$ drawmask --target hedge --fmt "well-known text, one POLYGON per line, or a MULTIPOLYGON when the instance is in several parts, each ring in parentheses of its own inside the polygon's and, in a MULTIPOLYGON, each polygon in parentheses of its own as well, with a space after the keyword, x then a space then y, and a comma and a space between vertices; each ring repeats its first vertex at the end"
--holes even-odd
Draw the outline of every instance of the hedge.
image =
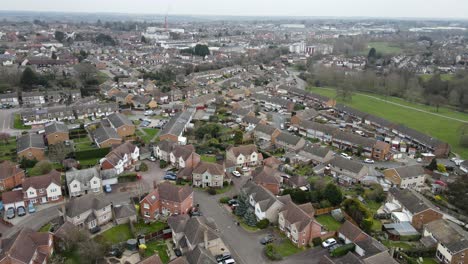
POLYGON ((133 182, 137 180, 137 174, 135 173, 125 173, 118 176, 118 182, 121 183, 129 182, 133 182))
POLYGON ((312 242, 314 247, 319 246, 322 244, 322 240, 321 237, 316 237, 312 239, 312 242))
POLYGON ((355 249, 355 245, 351 243, 352 244, 347 244, 339 247, 333 250, 330 254, 333 257, 338 257, 346 255, 349 252, 355 249))
POLYGON ((75 152, 75 158, 78 160, 86 159, 101 158, 105 156, 110 152, 111 148, 101 148, 97 149, 93 149, 75 152))
POLYGON ((268 227, 270 223, 268 219, 264 218, 266 219, 263 219, 259 221, 256 223, 256 227, 260 229, 264 229, 268 227))
POLYGON ((264 249, 264 252, 268 259, 273 260, 281 260, 282 258, 282 257, 278 251, 275 245, 271 244, 267 244, 264 249))
POLYGON ((223 204, 227 204, 230 199, 229 197, 221 197, 219 200, 219 202, 223 204))

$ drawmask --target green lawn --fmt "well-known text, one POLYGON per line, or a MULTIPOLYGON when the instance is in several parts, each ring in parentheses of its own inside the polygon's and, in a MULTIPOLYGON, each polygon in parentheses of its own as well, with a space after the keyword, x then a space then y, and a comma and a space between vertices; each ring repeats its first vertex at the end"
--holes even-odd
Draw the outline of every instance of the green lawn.
POLYGON ((378 209, 382 206, 382 203, 379 203, 375 201, 371 200, 366 200, 366 206, 371 212, 376 213, 378 209))
POLYGON ((11 160, 16 159, 16 141, 15 137, 11 137, 8 141, 8 143, 6 143, 3 141, 0 142, 0 160, 11 160))
POLYGON ((15 114, 14 117, 14 128, 17 129, 31 129, 31 126, 27 125, 24 125, 22 119, 21 121, 21 117, 20 114, 15 114))
MULTIPOLYGON (((454 75, 452 74, 440 74, 441 80, 445 81, 449 81, 449 80, 453 79, 454 75)), ((423 74, 419 76, 425 81, 427 81, 432 78, 433 75, 431 74, 423 74)))
POLYGON ((438 262, 433 258, 423 258, 423 260, 422 264, 438 264, 438 262))
POLYGON ((106 244, 111 244, 109 245, 115 244, 126 241, 131 238, 132 238, 132 235, 129 224, 121 224, 123 225, 118 225, 111 228, 111 229, 107 230, 100 234, 95 238, 99 243, 106 244))
MULTIPOLYGON (((397 124, 401 124, 437 138, 450 144, 454 152, 459 153, 463 158, 468 158, 468 148, 464 148, 459 145, 460 132, 460 128, 463 123, 427 113, 420 112, 416 110, 408 109, 372 98, 368 97, 362 93, 356 93, 352 96, 352 100, 344 103, 349 106, 361 111, 369 113, 386 119, 397 124)), ((435 113, 435 108, 433 107, 407 102, 399 98, 389 98, 386 100, 409 106, 419 109, 435 113)), ((468 115, 445 108, 441 107, 437 113, 445 116, 468 121, 468 115)), ((337 96, 335 90, 327 88, 317 88, 309 88, 312 92, 333 98, 337 96)), ((380 97, 375 95, 371 96, 380 97)))
POLYGON ((89 159, 79 160, 81 166, 86 166, 88 167, 93 166, 99 163, 99 162, 101 158, 91 158, 89 159))
POLYGON ((216 162, 216 156, 212 155, 201 155, 201 161, 209 162, 213 162, 212 163, 216 162))
POLYGON ((375 48, 377 52, 378 53, 382 53, 380 54, 384 55, 401 54, 403 51, 403 49, 397 45, 392 43, 386 42, 369 42, 368 45, 368 49, 367 49, 362 53, 366 56, 371 48, 375 48))
POLYGON ((335 231, 339 229, 342 224, 343 223, 341 223, 333 218, 332 216, 328 214, 323 214, 325 215, 320 215, 316 217, 316 219, 319 223, 325 227, 330 231, 335 231))
POLYGON ((51 223, 47 223, 38 230, 40 232, 48 232, 50 229, 52 225, 51 223))
POLYGON ((89 137, 86 136, 81 138, 73 139, 74 144, 75 148, 75 151, 81 151, 85 150, 94 149, 96 148, 92 141, 91 141, 89 137))
POLYGON ((137 233, 144 233, 142 234, 153 233, 162 230, 167 227, 167 224, 166 223, 157 221, 150 224, 146 224, 142 221, 138 221, 140 222, 134 224, 135 229, 137 233))
POLYGON ((283 238, 283 239, 276 247, 278 252, 281 256, 286 257, 296 254, 304 250, 300 248, 299 248, 295 245, 288 239, 287 238, 283 238))
POLYGON ((413 247, 409 244, 404 242, 396 241, 384 240, 386 241, 382 241, 382 244, 389 248, 392 247, 396 247, 404 249, 410 249, 413 247))
POLYGON ((60 253, 60 257, 61 256, 65 258, 65 263, 63 264, 78 264, 82 263, 80 260, 80 256, 78 250, 76 249, 60 253))
POLYGON ((151 142, 151 141, 155 136, 158 132, 159 131, 158 129, 150 128, 142 128, 143 131, 140 131, 138 128, 136 131, 137 136, 138 136, 147 144, 151 142))
POLYGON ((161 259, 163 263, 168 263, 169 261, 169 257, 167 253, 167 246, 164 240, 156 240, 154 241, 148 242, 146 245, 147 247, 144 253, 144 257, 148 257, 153 255, 157 253, 161 259))

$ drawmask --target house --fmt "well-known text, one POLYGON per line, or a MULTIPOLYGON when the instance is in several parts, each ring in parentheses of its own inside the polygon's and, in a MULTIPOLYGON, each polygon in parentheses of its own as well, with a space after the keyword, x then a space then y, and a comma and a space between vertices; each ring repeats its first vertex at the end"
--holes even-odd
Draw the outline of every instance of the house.
POLYGON ((101 170, 115 169, 117 174, 120 174, 130 167, 138 161, 140 154, 140 148, 134 145, 130 142, 126 142, 111 150, 105 157, 100 160, 101 170))
POLYGON ((187 214, 193 206, 193 189, 188 186, 179 186, 166 182, 162 182, 152 191, 140 201, 140 214, 147 219, 157 219, 161 216, 168 216, 174 214, 187 214))
POLYGON ((319 113, 314 109, 312 108, 308 109, 302 110, 301 111, 297 111, 291 118, 291 124, 298 124, 302 121, 305 120, 310 121, 314 119, 318 116, 319 113))
POLYGON ((374 145, 372 151, 372 156, 371 154, 372 159, 380 161, 384 160, 389 158, 389 156, 391 153, 391 145, 383 141, 377 141, 374 145))
POLYGON ((417 230, 422 230, 424 224, 430 223, 432 221, 437 220, 442 218, 443 214, 436 210, 434 206, 430 202, 419 196, 413 190, 407 189, 402 190, 394 187, 389 190, 387 201, 394 204, 400 208, 400 212, 406 215, 407 218, 417 230))
POLYGON ((30 159, 43 160, 46 158, 45 153, 45 146, 44 141, 42 135, 34 134, 25 134, 17 139, 17 154, 19 158, 30 159))
POLYGON ((365 137, 345 131, 337 130, 333 135, 332 142, 332 146, 342 150, 349 150, 355 153, 361 153, 362 156, 368 157, 372 157, 373 149, 377 141, 374 139, 365 137))
POLYGON ((0 104, 5 105, 9 105, 14 107, 19 105, 18 96, 18 94, 16 93, 7 93, 3 94, 0 94, 0 104))
POLYGON ((183 135, 183 134, 191 121, 196 111, 196 108, 189 108, 184 111, 179 113, 178 113, 173 117, 170 120, 160 132, 160 140, 162 141, 167 139, 173 142, 177 142, 182 144, 186 144, 187 140, 183 135))
POLYGON ((261 164, 263 158, 262 154, 258 152, 257 147, 254 145, 243 145, 241 146, 234 147, 229 147, 226 151, 226 159, 229 160, 233 161, 235 165, 239 167, 246 166, 255 166, 261 164))
POLYGON ((53 122, 46 124, 44 128, 47 141, 48 144, 51 145, 64 142, 69 140, 69 133, 68 128, 65 124, 56 122, 53 122))
POLYGON ((278 224, 279 228, 296 246, 300 247, 304 247, 310 244, 313 238, 322 236, 321 235, 322 226, 315 220, 314 216, 315 210, 311 203, 301 204, 303 205, 297 205, 292 202, 289 202, 283 207, 279 213, 278 218, 278 224))
POLYGON ((45 104, 46 100, 45 99, 45 93, 43 92, 22 92, 22 103, 23 105, 32 106, 40 106, 44 104, 45 104))
POLYGON ((47 263, 54 250, 54 243, 53 234, 46 232, 38 232, 28 228, 23 228, 9 238, 5 238, 0 241, 0 264, 8 264, 13 263, 18 264, 47 263))
POLYGON ((241 190, 248 198, 249 203, 254 209, 255 214, 258 220, 267 219, 272 223, 278 223, 278 213, 291 199, 289 195, 277 197, 272 193, 264 187, 256 184, 250 181, 243 186, 241 190))
POLYGON ((387 169, 383 171, 385 178, 391 182, 392 186, 396 186, 403 189, 407 188, 411 188, 416 190, 424 186, 426 177, 429 176, 425 172, 424 168, 420 165, 412 165, 399 167, 395 168, 387 169))
POLYGON ((153 152, 156 158, 162 160, 167 161, 165 162, 170 162, 170 155, 174 147, 177 143, 169 140, 160 140, 153 149, 153 152))
POLYGON ((19 165, 10 161, 4 160, 6 161, 1 162, 0 165, 0 191, 3 191, 11 189, 16 187, 20 185, 25 177, 25 173, 24 170, 19 167, 19 165))
POLYGON ((310 183, 308 181, 306 177, 298 175, 290 175, 292 176, 286 175, 289 177, 285 177, 283 180, 284 185, 291 188, 298 188, 302 190, 308 190, 309 188, 310 183))
POLYGON ((79 196, 90 193, 102 193, 102 181, 100 173, 96 167, 86 169, 79 170, 75 169, 72 169, 66 172, 65 175, 70 197, 74 197, 79 196))
POLYGON ((117 145, 121 143, 122 141, 121 137, 119 136, 115 130, 111 127, 99 126, 94 132, 94 140, 96 144, 99 148, 107 148, 112 146, 113 145, 117 145))
POLYGON ((270 142, 272 142, 281 132, 280 130, 270 125, 262 124, 258 124, 253 131, 255 139, 258 139, 270 142))
POLYGON ((280 192, 280 188, 282 181, 282 179, 279 171, 275 169, 265 166, 261 167, 259 167, 255 169, 252 173, 252 181, 256 183, 256 184, 264 187, 275 195, 278 195, 280 192))
POLYGON ((330 148, 319 146, 321 145, 307 145, 300 149, 294 157, 290 158, 292 163, 293 162, 298 161, 305 163, 311 163, 316 165, 321 164, 327 164, 332 158, 333 160, 334 152, 329 149, 330 148))
POLYGON ((170 154, 170 163, 177 168, 193 168, 197 166, 200 161, 200 155, 195 152, 195 147, 192 145, 174 145, 172 150, 170 154))
POLYGON ((1 196, 3 204, 5 209, 13 208, 15 209, 21 206, 26 208, 26 205, 24 201, 24 195, 22 190, 16 190, 12 191, 9 191, 3 192, 1 196))
POLYGON ((343 240, 345 244, 354 243, 368 239, 368 235, 357 226, 349 221, 347 219, 344 224, 341 226, 337 232, 339 238, 343 240))
POLYGON ((273 141, 276 147, 278 148, 282 148, 289 151, 296 151, 304 147, 306 143, 305 139, 289 133, 283 132, 281 132, 273 141))
POLYGON ((29 203, 36 204, 46 204, 46 203, 62 201, 63 197, 61 187, 61 173, 53 169, 52 171, 44 175, 25 178, 22 184, 23 192, 24 196, 24 200, 28 205, 29 203))
POLYGON ((280 160, 273 156, 268 158, 267 158, 263 160, 263 165, 274 169, 278 169, 279 167, 282 163, 280 160))
POLYGON ((115 222, 119 225, 121 224, 125 224, 131 222, 135 223, 137 220, 137 214, 135 206, 133 203, 123 203, 125 204, 115 205, 113 208, 113 213, 115 222))
POLYGON ((91 229, 90 230, 103 225, 113 220, 112 208, 112 204, 107 197, 102 194, 91 194, 80 197, 72 199, 63 207, 61 213, 64 217, 64 221, 68 221, 76 226, 84 228, 91 229))
POLYGON ((206 187, 213 187, 222 188, 224 181, 229 179, 226 174, 223 165, 215 163, 207 162, 201 162, 192 170, 192 184, 193 186, 205 188, 206 187))
MULTIPOLYGON (((226 249, 226 246, 218 234, 218 228, 214 221, 203 216, 190 217, 187 215, 178 215, 169 217, 167 222, 172 232, 172 238, 176 248, 180 249, 183 252, 189 252, 197 249, 197 247, 206 250, 212 256, 224 253, 226 249)), ((191 263, 200 263, 198 262, 188 262, 191 263)))
POLYGON ((135 126, 127 117, 120 113, 112 113, 107 117, 112 128, 116 131, 118 135, 122 138, 133 135, 135 132, 135 126))
POLYGON ((363 177, 367 176, 369 172, 369 168, 361 163, 351 160, 346 159, 340 156, 336 156, 336 157, 329 161, 329 166, 332 174, 338 176, 343 175, 352 178, 352 182, 359 182, 363 177))

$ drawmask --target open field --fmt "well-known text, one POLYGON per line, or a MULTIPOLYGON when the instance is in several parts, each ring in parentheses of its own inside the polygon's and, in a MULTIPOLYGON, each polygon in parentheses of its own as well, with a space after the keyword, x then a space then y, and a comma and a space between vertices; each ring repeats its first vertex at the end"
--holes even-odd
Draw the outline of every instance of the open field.
POLYGON ((369 42, 368 45, 367 53, 365 54, 366 56, 368 52, 371 48, 375 48, 377 52, 377 53, 381 53, 382 55, 401 54, 403 51, 404 50, 400 47, 392 43, 386 42, 369 42))
MULTIPOLYGON (((465 158, 468 158, 468 148, 464 148, 459 145, 460 132, 460 128, 463 124, 463 121, 468 122, 468 114, 457 112, 447 108, 440 107, 437 113, 434 107, 419 104, 411 103, 399 98, 390 97, 386 99, 387 102, 370 97, 373 96, 384 100, 382 96, 360 93, 356 93, 352 96, 352 100, 348 102, 340 102, 358 110, 384 118, 394 123, 401 124, 437 138, 448 143, 452 146, 452 150, 465 158), (389 102, 397 103, 406 106, 416 108, 412 109, 402 107, 389 102), (428 113, 415 110, 417 109, 428 112, 428 113), (459 119, 458 121, 453 119, 459 119)), ((333 98, 337 96, 334 89, 313 87, 307 89, 313 92, 319 94, 333 98)))

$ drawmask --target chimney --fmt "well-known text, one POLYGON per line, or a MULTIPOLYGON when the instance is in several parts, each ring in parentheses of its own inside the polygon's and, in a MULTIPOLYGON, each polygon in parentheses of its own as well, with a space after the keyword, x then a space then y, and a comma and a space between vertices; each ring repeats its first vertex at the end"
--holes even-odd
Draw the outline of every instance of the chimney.
POLYGON ((204 243, 205 249, 208 249, 209 244, 208 241, 208 232, 205 228, 204 233, 204 243))

